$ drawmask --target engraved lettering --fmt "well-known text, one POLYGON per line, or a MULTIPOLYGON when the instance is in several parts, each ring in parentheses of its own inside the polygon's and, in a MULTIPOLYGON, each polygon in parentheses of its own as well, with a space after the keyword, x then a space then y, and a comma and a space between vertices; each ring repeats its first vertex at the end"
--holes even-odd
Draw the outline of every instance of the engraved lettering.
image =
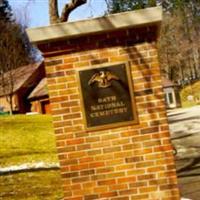
POLYGON ((85 124, 87 128, 91 128, 95 127, 104 128, 103 124, 108 127, 115 123, 129 124, 131 121, 136 122, 134 107, 132 96, 132 84, 128 66, 122 63, 110 66, 98 67, 94 69, 85 69, 79 71, 80 87, 83 103, 82 109, 85 116, 85 124))
POLYGON ((125 113, 127 112, 127 108, 125 107, 121 108, 117 108, 110 110, 105 110, 97 112, 91 113, 90 116, 92 118, 97 118, 106 116, 110 116, 118 114, 125 113))
POLYGON ((98 103, 105 103, 109 102, 116 101, 116 96, 107 96, 109 97, 99 98, 98 99, 98 103))

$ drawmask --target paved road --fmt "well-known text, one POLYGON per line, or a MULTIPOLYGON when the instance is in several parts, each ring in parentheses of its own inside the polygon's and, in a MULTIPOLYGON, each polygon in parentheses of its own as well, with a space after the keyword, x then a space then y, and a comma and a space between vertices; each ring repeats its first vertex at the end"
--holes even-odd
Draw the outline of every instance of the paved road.
POLYGON ((182 196, 189 198, 193 200, 200 200, 200 106, 195 106, 195 107, 184 109, 180 109, 172 110, 168 111, 168 117, 169 119, 172 142, 177 150, 176 160, 176 164, 178 172, 178 178, 181 192, 182 196))

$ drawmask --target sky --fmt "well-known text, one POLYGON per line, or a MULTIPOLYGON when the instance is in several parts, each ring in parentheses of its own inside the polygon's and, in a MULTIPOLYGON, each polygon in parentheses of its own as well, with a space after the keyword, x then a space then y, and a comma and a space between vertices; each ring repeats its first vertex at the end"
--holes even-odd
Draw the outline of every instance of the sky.
MULTIPOLYGON (((48 0, 9 0, 9 2, 11 6, 13 11, 21 22, 25 24, 32 28, 34 27, 38 27, 45 26, 49 25, 48 4, 48 0)), ((75 10, 70 14, 69 21, 75 21, 79 20, 84 19, 101 16, 105 13, 107 7, 106 6, 105 0, 88 0, 87 4, 83 5, 75 10)), ((59 7, 59 11, 60 13, 62 9, 65 3, 66 3, 70 0, 58 0, 59 7)))

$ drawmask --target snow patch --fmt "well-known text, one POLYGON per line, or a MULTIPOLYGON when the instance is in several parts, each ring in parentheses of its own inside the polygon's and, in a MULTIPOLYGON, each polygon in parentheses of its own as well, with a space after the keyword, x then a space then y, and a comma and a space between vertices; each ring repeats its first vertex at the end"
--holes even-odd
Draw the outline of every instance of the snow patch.
POLYGON ((0 174, 12 172, 14 172, 26 170, 37 169, 42 169, 40 168, 44 169, 57 168, 61 167, 59 165, 59 163, 48 163, 42 162, 39 162, 35 163, 27 163, 20 165, 15 165, 7 167, 0 168, 0 174))

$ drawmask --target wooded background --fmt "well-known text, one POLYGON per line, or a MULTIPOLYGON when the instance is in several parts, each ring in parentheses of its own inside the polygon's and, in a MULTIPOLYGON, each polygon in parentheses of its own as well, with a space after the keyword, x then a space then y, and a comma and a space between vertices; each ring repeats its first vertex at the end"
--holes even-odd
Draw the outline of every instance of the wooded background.
MULTIPOLYGON (((173 81, 178 83, 182 87, 186 86, 199 80, 200 76, 200 0, 119 0, 104 0, 107 5, 107 11, 105 15, 139 9, 143 9, 148 7, 159 6, 163 6, 163 21, 161 29, 160 38, 158 42, 158 47, 159 57, 162 75, 173 81)), ((5 73, 10 72, 16 68, 26 64, 36 62, 42 58, 36 48, 31 45, 26 34, 25 30, 27 27, 28 22, 17 21, 9 4, 9 0, 0 0, 0 29, 4 31, 0 31, 0 86, 5 93, 8 93, 7 98, 12 105, 13 86, 15 81, 11 72, 10 75, 10 80, 5 82, 5 73)), ((50 24, 53 24, 67 21, 70 14, 73 10, 85 4, 89 3, 89 0, 68 0, 64 6, 60 15, 58 11, 58 0, 49 0, 49 18, 50 24)))

